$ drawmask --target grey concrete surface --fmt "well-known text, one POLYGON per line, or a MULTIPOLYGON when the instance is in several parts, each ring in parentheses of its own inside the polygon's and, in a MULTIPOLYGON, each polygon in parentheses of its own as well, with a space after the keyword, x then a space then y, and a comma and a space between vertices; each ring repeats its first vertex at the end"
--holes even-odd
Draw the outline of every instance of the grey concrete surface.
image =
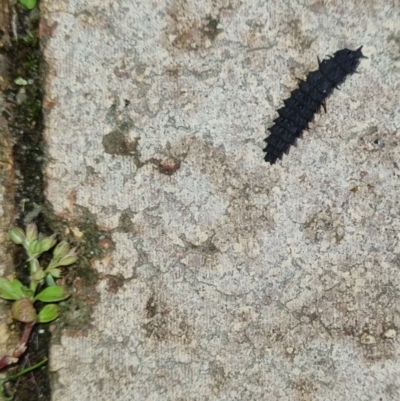
POLYGON ((94 216, 100 229, 108 231, 116 247, 105 259, 92 261, 101 278, 96 288, 99 298, 87 331, 65 331, 59 343, 52 345, 53 399, 57 401, 108 400, 289 400, 384 401, 400 399, 399 329, 400 199, 399 189, 400 163, 400 7, 398 1, 239 1, 233 0, 117 1, 41 0, 43 21, 54 28, 44 48, 49 70, 46 85, 46 134, 51 160, 47 168, 47 198, 58 216, 74 226, 82 210, 94 216), (265 130, 276 116, 275 110, 297 85, 296 79, 317 68, 317 59, 345 47, 355 49, 361 45, 369 60, 363 60, 358 71, 327 102, 328 113, 320 113, 300 144, 274 167, 262 161, 265 130), (124 278, 118 287, 110 288, 109 277, 124 278))

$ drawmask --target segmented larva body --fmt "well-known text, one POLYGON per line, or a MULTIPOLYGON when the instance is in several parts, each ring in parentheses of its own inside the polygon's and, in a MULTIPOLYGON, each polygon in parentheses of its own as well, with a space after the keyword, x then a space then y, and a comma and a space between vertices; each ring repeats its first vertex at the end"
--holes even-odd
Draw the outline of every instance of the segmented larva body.
POLYGON ((294 145, 296 140, 308 126, 309 123, 324 104, 325 99, 332 93, 334 88, 344 82, 347 76, 353 74, 358 66, 361 58, 366 58, 361 51, 361 47, 354 51, 346 49, 337 51, 333 56, 321 61, 318 58, 319 69, 308 74, 306 81, 301 81, 298 89, 294 90, 289 98, 284 101, 285 106, 278 110, 279 117, 274 120, 274 125, 268 129, 271 134, 264 140, 268 143, 264 150, 266 153, 264 160, 274 165, 277 159, 281 159, 284 153, 288 154, 290 146, 294 145))

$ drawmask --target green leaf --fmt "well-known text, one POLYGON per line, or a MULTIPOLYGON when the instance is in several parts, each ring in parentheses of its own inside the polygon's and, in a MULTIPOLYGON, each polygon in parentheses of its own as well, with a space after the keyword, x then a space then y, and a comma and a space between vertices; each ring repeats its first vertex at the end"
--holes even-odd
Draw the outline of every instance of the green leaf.
POLYGON ((24 232, 21 228, 17 227, 15 227, 10 230, 9 231, 9 236, 12 241, 16 244, 21 244, 25 241, 26 237, 24 232))
POLYGON ((24 294, 24 297, 28 298, 32 300, 33 300, 34 296, 34 291, 29 288, 25 287, 22 287, 22 290, 24 294))
POLYGON ((42 268, 38 269, 35 273, 33 273, 32 277, 34 280, 39 282, 45 278, 45 273, 42 268))
POLYGON ((30 269, 31 275, 37 271, 41 269, 39 261, 35 258, 32 258, 30 261, 30 269))
POLYGON ((44 302, 55 302, 63 300, 69 297, 69 296, 68 292, 61 287, 56 285, 57 286, 52 286, 48 287, 39 293, 34 299, 37 300, 44 302))
POLYGON ((47 323, 55 319, 59 316, 60 311, 60 307, 58 305, 54 304, 46 304, 40 311, 38 315, 38 322, 43 323, 47 323))
POLYGON ((46 273, 50 274, 55 278, 60 278, 61 276, 61 270, 57 268, 50 268, 52 269, 48 269, 47 268, 46 273))
POLYGON ((53 258, 57 260, 63 258, 69 251, 69 244, 65 241, 61 241, 55 248, 53 252, 53 258))
POLYGON ((37 0, 19 0, 20 4, 21 4, 25 7, 29 9, 33 9, 36 5, 37 4, 37 0))
POLYGON ((0 277, 0 297, 9 300, 14 300, 18 299, 18 297, 14 292, 12 288, 11 283, 10 281, 2 277, 0 277))
POLYGON ((38 255, 41 253, 41 247, 40 243, 36 238, 29 243, 28 250, 29 256, 38 255))
POLYGON ((27 225, 26 230, 26 236, 29 242, 30 242, 37 239, 38 235, 38 231, 37 227, 35 223, 31 223, 27 225))
POLYGON ((24 297, 25 296, 22 290, 23 284, 17 280, 13 280, 12 282, 2 277, 0 277, 0 297, 4 299, 11 300, 17 300, 24 297))
POLYGON ((13 291, 18 297, 18 299, 22 298, 25 296, 24 291, 24 286, 19 280, 15 279, 11 282, 11 286, 13 290, 13 291))
POLYGON ((67 266, 72 264, 76 262, 78 258, 77 256, 67 254, 67 255, 60 260, 57 264, 57 266, 67 266))
POLYGON ((56 240, 55 235, 53 235, 49 237, 45 237, 41 239, 40 238, 39 244, 40 242, 40 253, 43 253, 47 251, 53 247, 57 241, 56 240))

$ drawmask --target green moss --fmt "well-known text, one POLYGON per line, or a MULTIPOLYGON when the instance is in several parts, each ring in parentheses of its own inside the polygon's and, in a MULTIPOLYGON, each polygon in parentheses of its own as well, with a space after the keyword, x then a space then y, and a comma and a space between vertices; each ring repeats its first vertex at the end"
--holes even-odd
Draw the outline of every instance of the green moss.
POLYGON ((37 58, 33 58, 24 62, 23 63, 23 69, 30 72, 30 73, 37 72, 38 70, 39 65, 39 61, 37 58))
POLYGON ((76 207, 74 215, 75 220, 67 223, 56 219, 51 208, 48 204, 42 213, 47 222, 54 232, 64 232, 69 231, 69 226, 79 230, 79 238, 75 237, 72 231, 63 237, 73 243, 77 246, 79 259, 73 266, 66 268, 65 275, 65 281, 73 296, 68 300, 53 333, 56 342, 58 341, 64 329, 68 329, 78 333, 84 333, 91 325, 91 316, 93 311, 93 307, 98 301, 98 295, 96 288, 99 278, 98 272, 92 266, 93 259, 101 259, 114 249, 114 245, 108 232, 99 229, 96 223, 96 217, 87 209, 83 207, 76 207))
POLYGON ((26 117, 32 120, 35 120, 40 117, 42 110, 41 105, 37 100, 30 98, 29 97, 27 101, 23 103, 24 111, 26 115, 26 117))

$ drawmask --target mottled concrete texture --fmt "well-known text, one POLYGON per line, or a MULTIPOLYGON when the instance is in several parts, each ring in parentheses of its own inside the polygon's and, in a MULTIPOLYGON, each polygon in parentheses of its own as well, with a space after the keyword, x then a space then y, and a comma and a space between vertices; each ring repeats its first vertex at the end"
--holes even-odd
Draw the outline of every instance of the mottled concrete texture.
POLYGON ((398 1, 298 1, 178 0, 173 1, 93 0, 41 0, 43 18, 52 31, 44 49, 49 68, 46 91, 46 136, 51 160, 47 168, 47 197, 59 217, 75 224, 82 210, 95 216, 99 228, 108 231, 116 247, 107 258, 92 262, 101 276, 97 288, 99 296, 89 330, 65 331, 59 343, 52 346, 54 401, 110 400, 129 401, 284 400, 387 401, 400 399, 399 329, 400 201, 399 185, 400 171, 400 6, 398 1), (327 102, 328 112, 319 114, 304 139, 283 161, 272 167, 263 161, 265 130, 276 116, 275 110, 308 72, 317 68, 317 58, 345 47, 355 49, 361 45, 369 60, 361 60, 360 75, 351 76, 327 102), (110 277, 115 277, 118 285, 110 286, 110 277))

